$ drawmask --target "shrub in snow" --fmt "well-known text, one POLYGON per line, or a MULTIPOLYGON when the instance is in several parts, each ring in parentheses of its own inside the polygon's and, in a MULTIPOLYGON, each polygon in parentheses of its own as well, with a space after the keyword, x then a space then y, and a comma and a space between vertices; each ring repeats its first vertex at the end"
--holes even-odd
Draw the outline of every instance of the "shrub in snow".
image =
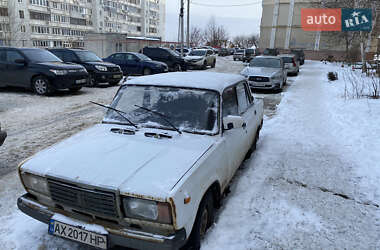
POLYGON ((345 98, 353 98, 351 99, 367 97, 379 99, 380 97, 380 78, 375 75, 366 76, 366 75, 358 71, 342 70, 341 73, 345 83, 345 87, 344 94, 345 98))
POLYGON ((338 80, 338 76, 337 72, 328 72, 328 79, 329 81, 333 81, 338 80))

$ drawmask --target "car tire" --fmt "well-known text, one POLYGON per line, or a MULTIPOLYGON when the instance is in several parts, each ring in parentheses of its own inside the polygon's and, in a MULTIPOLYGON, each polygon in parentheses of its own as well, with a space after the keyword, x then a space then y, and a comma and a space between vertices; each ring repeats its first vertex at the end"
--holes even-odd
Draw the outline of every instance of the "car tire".
POLYGON ((216 64, 216 60, 214 60, 213 64, 210 66, 213 68, 215 68, 216 64))
POLYGON ((202 69, 205 70, 207 69, 207 61, 205 60, 203 64, 202 69))
POLYGON ((236 58, 233 58, 234 61, 236 61, 236 58))
POLYGON ((179 64, 175 64, 173 67, 173 71, 176 72, 182 71, 181 66, 179 64))
POLYGON ((37 76, 32 79, 32 87, 35 93, 39 95, 48 95, 52 93, 53 91, 53 90, 48 79, 46 77, 42 76, 37 76))
POLYGON ((254 139, 251 146, 248 151, 246 155, 245 156, 245 160, 247 160, 251 157, 252 153, 256 150, 257 146, 257 142, 258 142, 260 136, 260 132, 262 124, 258 127, 258 128, 254 139))
POLYGON ((144 68, 143 73, 144 77, 146 75, 151 75, 152 74, 152 70, 149 68, 144 68))
POLYGON ((90 74, 89 79, 89 86, 92 87, 97 87, 98 85, 98 84, 93 76, 90 74))
POLYGON ((81 90, 82 87, 71 87, 73 88, 69 88, 69 91, 72 93, 79 92, 77 91, 81 90))
POLYGON ((187 244, 183 248, 183 250, 200 250, 201 241, 210 226, 214 223, 215 217, 215 208, 214 204, 215 204, 213 196, 210 190, 204 196, 200 204, 194 224, 189 238, 187 244))

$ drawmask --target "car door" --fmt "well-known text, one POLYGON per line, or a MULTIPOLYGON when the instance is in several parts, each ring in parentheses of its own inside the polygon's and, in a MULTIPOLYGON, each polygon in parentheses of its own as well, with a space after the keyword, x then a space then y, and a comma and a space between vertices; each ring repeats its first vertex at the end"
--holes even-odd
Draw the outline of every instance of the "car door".
POLYGON ((20 60, 27 60, 21 53, 16 50, 11 49, 7 49, 9 50, 6 50, 6 71, 5 76, 9 84, 15 86, 29 87, 30 86, 29 75, 27 71, 27 65, 25 64, 16 63, 15 60, 22 59, 20 60))
POLYGON ((207 58, 206 56, 207 60, 208 65, 211 65, 213 62, 213 52, 210 50, 208 50, 207 53, 207 58))
POLYGON ((109 62, 113 63, 119 66, 121 66, 120 67, 124 74, 127 74, 128 71, 127 66, 126 57, 125 53, 117 53, 113 55, 110 58, 109 62))
POLYGON ((246 82, 244 81, 236 84, 236 91, 238 103, 238 110, 239 114, 244 120, 246 124, 246 128, 243 128, 244 132, 243 138, 241 136, 241 141, 244 145, 244 152, 247 152, 251 147, 255 137, 258 121, 258 114, 254 106, 253 102, 253 98, 248 87, 246 82))
POLYGON ((74 52, 70 51, 64 51, 63 54, 63 61, 67 63, 74 63, 79 62, 79 60, 77 56, 76 56, 74 52))
MULTIPOLYGON (((237 168, 239 167, 245 156, 244 147, 245 149, 245 143, 242 141, 244 137, 246 137, 246 128, 235 128, 233 129, 223 131, 223 137, 225 145, 226 153, 228 156, 228 173, 229 179, 232 178, 237 168)), ((235 86, 227 88, 223 93, 222 98, 222 118, 226 117, 229 115, 235 116, 239 116, 239 112, 237 95, 235 86)))
POLYGON ((126 59, 126 65, 128 74, 134 74, 132 75, 141 74, 141 72, 142 72, 140 59, 136 56, 132 54, 128 53, 126 56, 125 61, 126 59))

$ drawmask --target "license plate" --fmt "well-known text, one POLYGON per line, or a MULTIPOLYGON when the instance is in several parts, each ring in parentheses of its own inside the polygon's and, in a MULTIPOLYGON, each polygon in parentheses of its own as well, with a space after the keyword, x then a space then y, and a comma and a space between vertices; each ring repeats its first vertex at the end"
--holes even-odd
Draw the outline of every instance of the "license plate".
POLYGON ((86 83, 87 80, 85 79, 82 79, 74 81, 77 83, 75 84, 79 84, 86 83))
POLYGON ((122 78, 122 75, 113 75, 113 78, 122 78))
POLYGON ((48 230, 49 234, 69 239, 74 241, 79 242, 95 247, 102 249, 107 249, 107 236, 99 234, 85 230, 54 220, 50 220, 49 226, 48 230))

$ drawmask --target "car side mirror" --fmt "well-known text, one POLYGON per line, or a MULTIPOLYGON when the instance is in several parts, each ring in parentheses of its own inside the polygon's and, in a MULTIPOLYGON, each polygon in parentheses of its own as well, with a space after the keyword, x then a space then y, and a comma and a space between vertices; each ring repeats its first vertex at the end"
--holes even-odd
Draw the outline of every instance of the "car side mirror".
POLYGON ((223 118, 223 129, 225 130, 229 130, 233 129, 242 128, 246 126, 246 124, 244 120, 241 116, 234 116, 230 115, 228 116, 223 118))
POLYGON ((17 64, 21 64, 25 65, 27 63, 25 59, 16 59, 14 62, 17 64))

